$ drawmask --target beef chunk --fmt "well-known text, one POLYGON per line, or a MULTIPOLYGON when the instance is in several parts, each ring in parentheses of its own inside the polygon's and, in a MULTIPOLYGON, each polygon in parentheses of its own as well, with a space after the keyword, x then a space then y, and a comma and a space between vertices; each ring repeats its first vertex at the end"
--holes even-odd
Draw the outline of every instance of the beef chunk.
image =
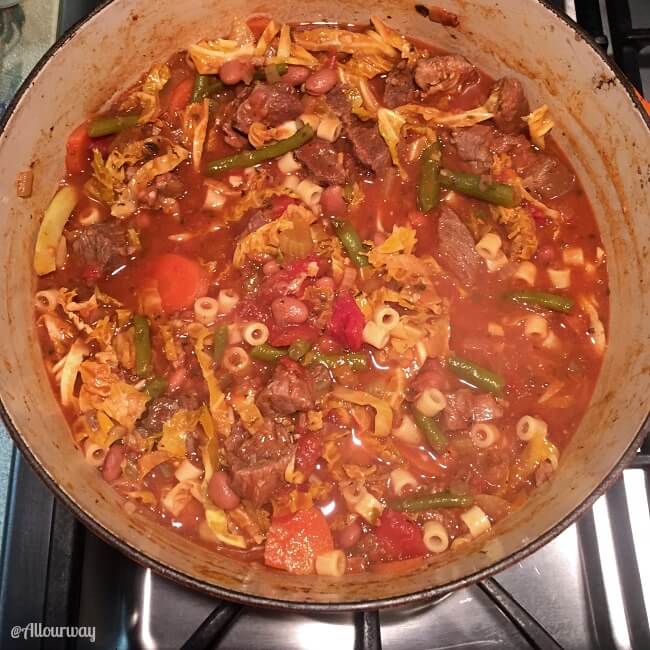
POLYGON ((441 55, 419 60, 416 65, 415 72, 415 83, 428 94, 432 94, 440 92, 450 92, 454 90, 460 85, 466 83, 476 75, 476 69, 468 60, 459 55, 441 55))
POLYGON ((352 113, 349 99, 342 85, 338 84, 328 93, 326 95, 327 104, 335 115, 345 124, 350 123, 354 118, 352 113))
POLYGON ((248 97, 238 106, 235 115, 234 127, 240 131, 247 133, 251 125, 255 122, 260 122, 270 127, 276 127, 288 120, 297 118, 302 112, 302 104, 299 96, 292 87, 284 83, 278 83, 271 85, 261 84, 255 87, 248 97))
POLYGON ((447 430, 458 430, 467 428, 473 422, 482 422, 497 419, 503 417, 503 409, 489 393, 476 393, 469 389, 462 388, 452 393, 446 394, 447 406, 442 413, 442 425, 447 430))
POLYGON ((191 410, 198 408, 198 401, 194 396, 183 395, 176 397, 156 397, 149 402, 146 412, 139 422, 139 428, 144 430, 144 435, 156 434, 162 432, 163 424, 167 421, 178 411, 182 409, 191 410))
POLYGON ((255 434, 247 433, 238 421, 225 442, 226 455, 232 476, 232 487, 240 497, 252 501, 254 505, 260 506, 268 502, 276 489, 282 485, 285 470, 293 454, 294 447, 289 434, 283 426, 269 422, 265 423, 263 430, 255 434))
POLYGON ((231 121, 225 121, 221 126, 223 133, 225 143, 237 150, 242 149, 246 146, 248 142, 246 138, 241 135, 234 129, 231 121))
POLYGON ((559 197, 571 191, 575 186, 575 176, 569 168, 556 158, 547 154, 533 153, 524 164, 518 165, 515 158, 515 167, 518 173, 523 177, 528 188, 542 200, 547 200, 559 197))
POLYGON ((280 360, 276 366, 273 377, 257 397, 257 405, 264 416, 290 415, 299 411, 306 411, 314 407, 314 391, 312 383, 309 377, 301 366, 292 360, 284 358, 280 360))
POLYGON ((438 256, 443 267, 455 275, 465 284, 470 284, 475 281, 483 265, 483 261, 474 248, 475 243, 469 231, 458 216, 449 208, 443 205, 438 223, 438 256))
POLYGON ((464 161, 471 163, 473 170, 477 173, 483 173, 489 170, 492 156, 493 137, 496 130, 488 126, 479 124, 468 128, 461 128, 453 131, 451 137, 451 142, 455 145, 458 156, 464 161))
POLYGON ((359 161, 374 171, 377 175, 381 175, 391 163, 388 149, 375 123, 364 123, 356 118, 346 126, 345 134, 352 144, 354 152, 359 161))
POLYGON ((498 100, 493 119, 495 124, 500 131, 508 134, 521 133, 527 128, 525 123, 521 118, 530 113, 529 105, 520 82, 513 78, 505 77, 497 82, 494 89, 498 92, 498 100))
POLYGON ((318 182, 341 185, 346 182, 346 172, 343 163, 343 155, 335 150, 332 144, 320 139, 316 138, 296 150, 295 155, 297 159, 305 165, 318 182))
POLYGON ((86 267, 92 269, 94 275, 100 277, 115 269, 125 262, 127 251, 127 243, 125 229, 121 223, 113 221, 107 223, 95 224, 73 232, 70 236, 72 240, 72 256, 82 260, 86 267))
POLYGON ((415 101, 417 95, 417 91, 412 73, 408 68, 404 61, 397 66, 387 75, 386 79, 383 99, 383 103, 389 108, 393 108, 415 101))
POLYGON ((174 173, 169 172, 160 175, 155 178, 153 185, 158 191, 160 195, 167 197, 176 198, 180 197, 185 191, 185 187, 183 181, 174 173))

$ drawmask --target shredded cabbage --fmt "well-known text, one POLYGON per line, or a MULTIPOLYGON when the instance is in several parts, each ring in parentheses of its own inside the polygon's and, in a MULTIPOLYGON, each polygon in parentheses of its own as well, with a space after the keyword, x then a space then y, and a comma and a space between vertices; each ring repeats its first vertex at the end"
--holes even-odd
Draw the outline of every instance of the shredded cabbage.
POLYGON ((233 257, 233 264, 234 268, 240 268, 246 259, 255 256, 261 255, 276 256, 280 248, 280 238, 282 233, 293 230, 297 221, 302 221, 310 224, 314 222, 316 216, 309 210, 299 205, 289 205, 283 214, 277 219, 248 234, 237 243, 233 257))
POLYGON ((198 481, 187 480, 178 482, 178 483, 162 497, 161 504, 174 517, 178 517, 183 510, 188 504, 193 497, 193 493, 198 489, 198 481))
POLYGON ((205 339, 211 335, 210 331, 204 328, 196 339, 195 348, 195 353, 200 366, 209 391, 210 408, 210 412, 215 422, 218 433, 225 436, 229 435, 233 421, 232 412, 225 400, 225 396, 220 386, 214 373, 212 359, 209 354, 204 351, 204 345, 205 339))
POLYGON ((45 211, 39 230, 37 238, 33 263, 35 272, 39 275, 43 275, 53 272, 56 268, 56 252, 65 226, 79 199, 79 192, 73 187, 67 186, 60 189, 54 197, 45 211))
POLYGON ((229 531, 228 522, 228 517, 224 511, 214 506, 205 505, 205 515, 207 524, 211 531, 219 541, 229 546, 233 546, 237 548, 246 549, 248 544, 243 536, 234 534, 229 531))
POLYGON ((279 32, 281 26, 277 24, 274 20, 270 20, 267 24, 255 47, 254 54, 256 56, 264 56, 270 48, 273 41, 279 32))
POLYGON ((373 248, 373 251, 382 254, 390 254, 402 252, 411 255, 417 242, 416 230, 408 226, 398 226, 394 225, 392 233, 389 236, 382 244, 373 248))
POLYGON ((522 118, 527 123, 531 140, 535 145, 541 149, 545 149, 545 137, 555 125, 550 113, 547 105, 542 105, 528 115, 522 118))
POLYGON ((377 113, 377 118, 379 131, 389 150, 393 164, 398 168, 400 175, 404 180, 408 179, 407 173, 401 163, 398 151, 401 129, 406 124, 406 119, 396 111, 381 107, 377 113))
POLYGON ((309 51, 325 51, 334 50, 351 54, 355 53, 381 55, 395 58, 398 54, 393 47, 381 39, 377 33, 371 30, 365 33, 333 28, 318 28, 294 33, 295 42, 309 51))
POLYGON ((206 97, 201 103, 195 102, 188 105, 183 113, 182 126, 186 144, 191 145, 193 167, 197 172, 201 172, 201 162, 206 135, 209 115, 209 101, 206 97))
POLYGON ((415 54, 414 49, 407 39, 400 33, 389 26, 376 15, 369 18, 378 35, 383 41, 400 52, 402 58, 411 60, 415 54))
POLYGON ((497 222, 503 225, 511 244, 510 256, 511 260, 527 260, 531 258, 537 250, 538 244, 536 232, 536 227, 534 221, 528 212, 523 208, 519 207, 510 209, 499 206, 493 206, 491 208, 497 222))
POLYGON ((407 104, 396 108, 397 111, 406 115, 407 117, 414 114, 422 116, 425 121, 451 128, 469 127, 480 123, 490 119, 494 116, 494 113, 486 109, 485 105, 465 111, 454 113, 441 110, 433 107, 415 104, 407 104))
POLYGON ((186 452, 186 441, 187 437, 196 427, 199 421, 200 411, 190 411, 182 409, 175 413, 172 417, 163 424, 162 435, 158 443, 158 450, 166 452, 172 457, 185 458, 186 452))
POLYGON ((89 350, 85 343, 79 338, 74 341, 69 351, 62 361, 60 377, 60 395, 63 406, 69 406, 73 404, 74 400, 74 390, 76 379, 83 361, 85 357, 89 354, 89 350))
POLYGON ((159 66, 154 66, 147 74, 139 90, 132 93, 127 98, 120 106, 120 110, 128 110, 140 106, 141 112, 138 121, 141 124, 152 122, 157 118, 161 111, 159 94, 171 77, 170 69, 167 63, 159 66))
POLYGON ((189 151, 178 145, 169 142, 170 147, 167 153, 156 157, 148 161, 138 168, 134 176, 129 183, 129 189, 132 195, 135 196, 159 175, 170 172, 189 157, 189 151))
POLYGON ((599 355, 603 355, 607 343, 606 338, 605 329, 597 310, 597 304, 595 298, 592 296, 579 295, 578 299, 578 303, 589 319, 590 325, 588 332, 588 336, 593 344, 596 351, 599 355))
POLYGON ((337 384, 332 392, 332 397, 348 402, 365 406, 371 406, 376 412, 374 427, 374 434, 381 437, 389 435, 392 429, 393 416, 393 412, 389 405, 381 400, 366 392, 350 389, 337 384))
POLYGON ((223 219, 225 224, 239 221, 249 210, 260 208, 270 199, 275 196, 289 196, 293 198, 300 198, 291 190, 282 186, 249 191, 245 193, 241 200, 237 201, 232 210, 224 215, 223 219))
POLYGON ((218 39, 214 40, 203 40, 198 43, 189 46, 188 51, 190 57, 196 68, 198 73, 204 75, 217 74, 224 63, 243 57, 251 57, 255 51, 253 44, 240 45, 236 40, 224 39, 218 39))
POLYGON ((247 430, 252 433, 258 433, 264 428, 264 419, 255 402, 255 393, 249 390, 245 395, 239 394, 232 395, 231 402, 235 410, 239 416, 242 423, 247 430))

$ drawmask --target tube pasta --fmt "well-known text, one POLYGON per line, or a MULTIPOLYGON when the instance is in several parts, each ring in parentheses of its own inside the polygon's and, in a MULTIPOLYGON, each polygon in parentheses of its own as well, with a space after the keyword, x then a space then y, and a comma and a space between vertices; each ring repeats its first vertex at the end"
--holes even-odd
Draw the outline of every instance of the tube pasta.
POLYGON ((303 123, 303 124, 311 126, 315 131, 317 131, 321 121, 321 118, 317 114, 305 113, 301 115, 300 114, 299 118, 303 123))
POLYGON ((209 297, 204 297, 196 300, 194 304, 194 310, 197 320, 204 325, 209 325, 213 323, 219 312, 219 303, 216 299, 209 297))
POLYGON ((376 309, 373 315, 373 319, 376 324, 383 329, 388 332, 392 331, 399 323, 400 316, 396 310, 387 306, 383 306, 376 309))
POLYGON ((290 174, 297 171, 301 169, 301 165, 294 157, 293 152, 288 152, 282 156, 278 160, 278 169, 284 174, 290 174))
POLYGON ((486 233, 475 246, 476 252, 485 260, 496 260, 502 251, 502 241, 500 236, 494 233, 486 233))
POLYGON ((515 279, 521 280, 530 286, 534 286, 537 274, 537 268, 534 263, 527 261, 520 262, 512 276, 515 279))
POLYGON ((234 290, 230 289, 224 289, 219 291, 218 297, 219 309, 219 313, 226 314, 230 313, 235 307, 239 301, 239 296, 234 290))
POLYGON ((311 208, 318 206, 323 192, 323 188, 310 180, 306 179, 299 182, 295 190, 296 193, 305 204, 311 208))
POLYGON ((563 261, 566 266, 583 267, 585 263, 584 253, 582 247, 569 247, 562 250, 562 257, 563 261))
POLYGON ((374 526, 382 513, 385 507, 381 502, 368 492, 364 485, 351 484, 341 488, 341 492, 349 509, 358 514, 366 521, 374 526))
POLYGON ((472 507, 460 515, 460 517, 467 527, 472 537, 476 537, 482 534, 491 528, 491 524, 489 519, 485 512, 478 506, 472 506, 472 507))
POLYGON ((56 309, 58 302, 58 293, 56 289, 49 289, 47 290, 38 291, 35 295, 35 307, 39 312, 44 313, 52 312, 56 309))
POLYGON ((537 436, 546 437, 548 430, 547 424, 544 420, 532 416, 526 415, 519 419, 516 426, 516 433, 518 438, 523 441, 528 441, 537 436))
POLYGON ((451 550, 453 551, 457 550, 471 542, 471 537, 468 535, 464 535, 457 537, 452 541, 451 546, 451 550))
POLYGON ((550 269, 550 267, 547 271, 550 281, 553 287, 559 289, 565 289, 571 286, 571 273, 570 269, 550 269))
POLYGON ((549 331, 547 336, 542 343, 542 347, 546 349, 555 350, 560 349, 561 345, 560 339, 557 337, 553 331, 549 331))
POLYGON ((252 322, 246 324, 242 329, 242 335, 245 342, 252 346, 262 345, 268 340, 269 334, 268 326, 261 322, 252 322))
POLYGON ((470 436, 474 445, 478 448, 482 449, 490 447, 496 443, 500 437, 500 431, 496 426, 485 422, 476 422, 471 426, 470 436))
POLYGON ((332 143, 337 140, 341 133, 342 127, 341 121, 337 117, 329 116, 321 120, 316 131, 317 137, 332 143))
POLYGON ((298 186, 300 182, 300 178, 295 175, 285 175, 283 182, 283 187, 291 190, 295 191, 298 186))
POLYGON ((316 556, 315 565, 316 574, 321 576, 340 577, 345 574, 346 564, 346 557, 343 551, 339 549, 336 549, 316 556))
POLYGON ((427 417, 434 417, 447 407, 447 401, 441 391, 435 388, 430 388, 423 391, 417 399, 415 403, 417 410, 427 417))
POLYGON ((537 341, 542 341, 546 339, 549 333, 549 329, 548 320, 537 314, 531 314, 525 318, 524 325, 524 333, 527 338, 537 341))
POLYGON ((389 338, 389 331, 379 325, 374 321, 368 321, 364 327, 362 334, 362 338, 364 342, 378 349, 382 349, 387 345, 389 338))
POLYGON ((240 373, 246 370, 250 365, 250 357, 244 348, 237 346, 226 348, 222 362, 222 366, 228 371, 234 373, 240 373))
POLYGON ((410 472, 402 468, 396 468, 390 472, 390 482, 394 493, 398 496, 402 496, 406 487, 415 488, 418 486, 418 481, 410 472))
POLYGON ((446 529, 439 521, 427 521, 423 526, 423 542, 429 551, 436 554, 441 553, 447 550, 449 546, 449 537, 446 529))
POLYGON ((87 462, 95 467, 101 467, 103 464, 108 450, 90 441, 86 441, 84 445, 84 455, 87 462))
POLYGON ((400 424, 398 427, 393 429, 392 435, 401 440, 410 444, 420 444, 423 438, 421 433, 412 418, 408 415, 404 415, 400 424))
POLYGON ((491 273, 495 272, 499 270, 508 264, 508 259, 506 255, 502 251, 493 259, 487 259, 485 260, 488 272, 491 273))

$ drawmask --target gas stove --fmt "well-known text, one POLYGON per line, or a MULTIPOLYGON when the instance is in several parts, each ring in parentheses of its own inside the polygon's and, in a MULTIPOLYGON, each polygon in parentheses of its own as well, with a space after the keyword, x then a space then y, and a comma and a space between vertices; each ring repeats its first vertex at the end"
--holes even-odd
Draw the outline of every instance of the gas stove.
MULTIPOLYGON (((348 650, 411 650, 504 648, 568 649, 601 648, 650 648, 650 555, 646 546, 650 537, 650 442, 646 442, 620 480, 580 520, 539 551, 497 575, 426 605, 360 613, 314 614, 289 613, 248 607, 220 601, 185 589, 128 560, 85 529, 62 503, 58 503, 14 449, 0 424, 0 487, 0 516, 4 516, 0 593, 0 645, 10 647, 11 627, 39 621, 45 626, 87 626, 94 629, 94 642, 91 638, 14 641, 16 647, 69 648, 168 648, 245 650, 348 650)), ((646 0, 558 0, 551 3, 577 21, 620 66, 636 86, 650 96, 650 3, 646 0)), ((9 97, 51 39, 98 4, 90 0, 47 1, 26 0, 19 6, 0 10, 0 101, 9 97)))

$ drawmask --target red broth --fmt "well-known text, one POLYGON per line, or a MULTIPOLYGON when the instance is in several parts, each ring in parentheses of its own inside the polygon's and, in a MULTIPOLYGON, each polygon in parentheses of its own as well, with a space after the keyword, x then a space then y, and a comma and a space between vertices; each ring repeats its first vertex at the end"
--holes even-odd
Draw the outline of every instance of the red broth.
MULTIPOLYGON (((348 74, 367 65, 359 45, 345 51, 315 45, 335 33, 307 25, 293 31, 293 63, 304 60, 308 67, 276 67, 277 34, 264 61, 242 40, 240 55, 219 71, 219 53, 182 52, 122 96, 107 116, 139 116, 142 123, 92 139, 97 117, 71 135, 65 185, 75 189, 75 206, 59 241, 48 251, 57 269, 39 274, 37 319, 44 358, 79 448, 125 499, 127 511, 144 510, 178 531, 223 552, 295 573, 391 572, 486 533, 556 471, 562 452, 588 406, 604 352, 608 307, 607 264, 590 203, 563 153, 548 135, 532 144, 536 131, 522 120, 531 111, 517 82, 495 81, 464 60, 410 41, 403 61, 381 24, 383 46, 366 81, 348 74), (340 134, 324 129, 289 156, 210 175, 205 165, 237 152, 281 143, 314 121, 337 123, 340 134), (458 187, 445 187, 423 212, 425 151, 437 140, 440 168, 469 174, 481 199, 458 187), (378 109, 397 122, 398 145, 391 153, 377 127, 378 109), (498 206, 483 199, 491 182, 505 183, 516 203, 498 206), (199 71, 210 89, 206 99, 193 103, 191 93, 200 90, 199 71), (205 139, 193 137, 201 119, 207 120, 205 139)), ((267 25, 255 24, 255 40, 267 25)), ((366 39, 368 28, 353 30, 366 39)))

